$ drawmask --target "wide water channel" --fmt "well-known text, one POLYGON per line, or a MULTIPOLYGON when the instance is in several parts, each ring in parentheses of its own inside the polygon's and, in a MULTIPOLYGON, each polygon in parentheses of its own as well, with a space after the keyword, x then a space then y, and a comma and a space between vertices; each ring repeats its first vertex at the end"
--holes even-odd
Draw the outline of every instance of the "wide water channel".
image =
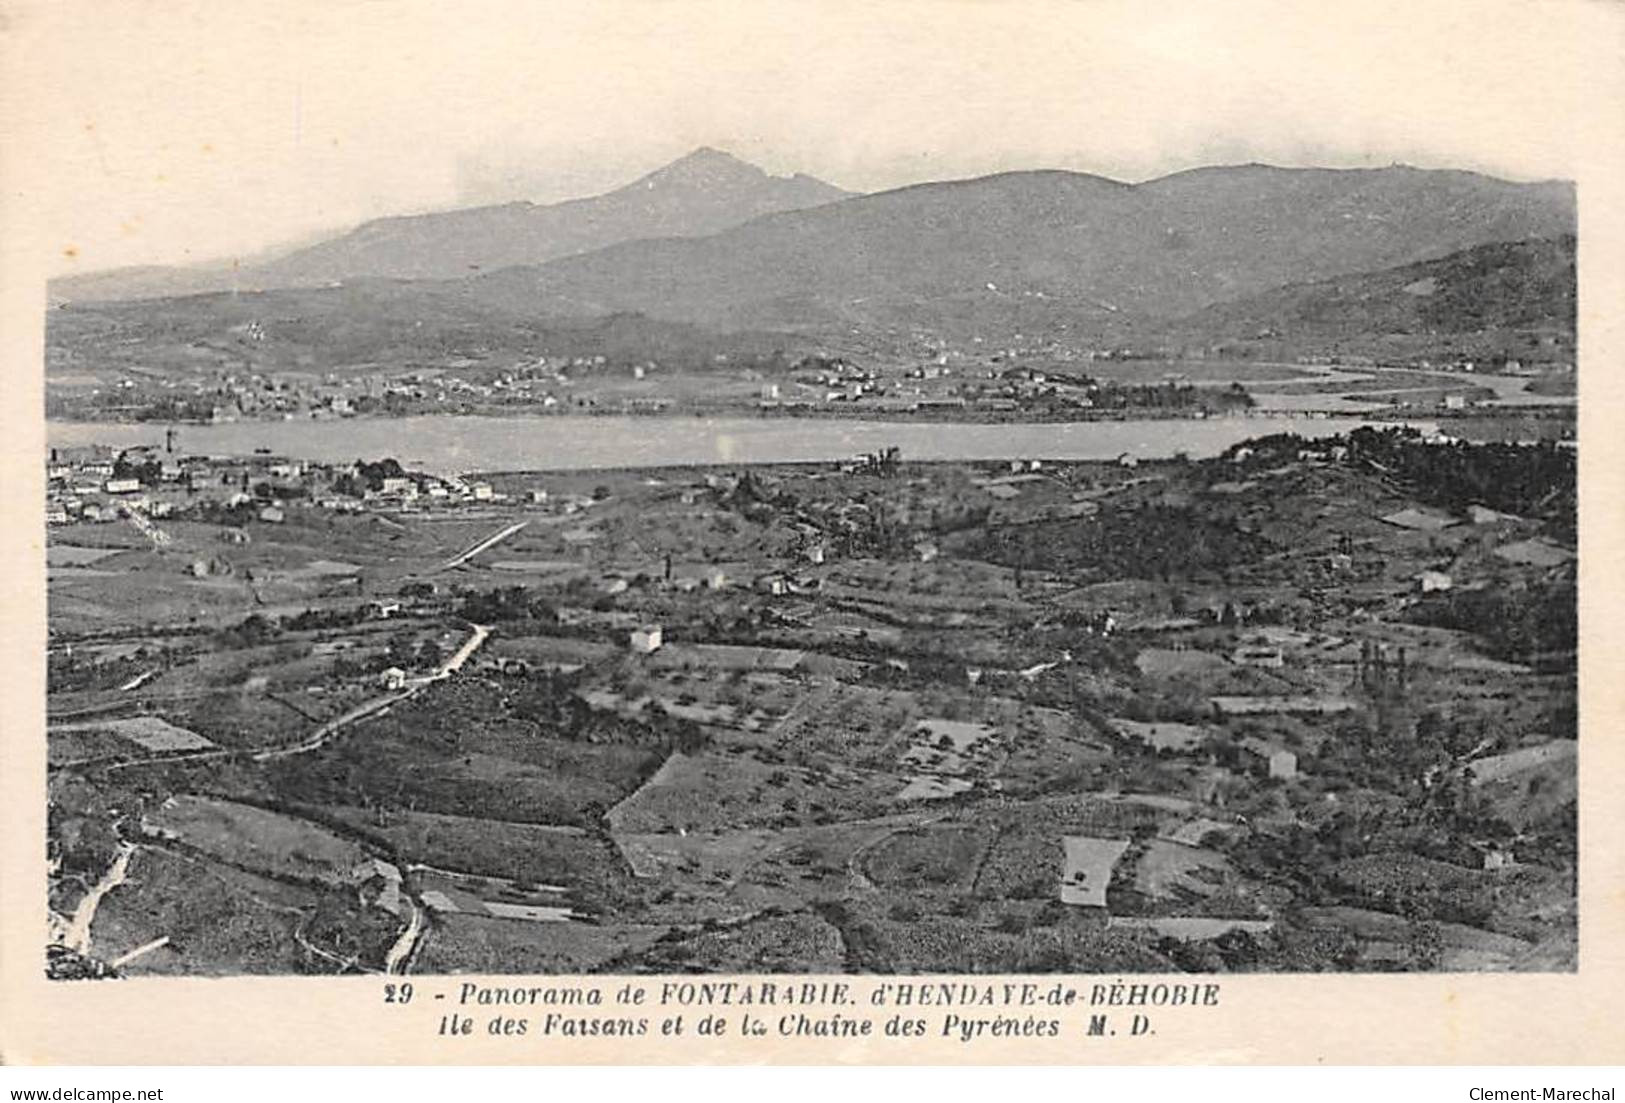
MULTIPOLYGON (((1109 461, 1125 454, 1141 459, 1212 456, 1247 438, 1289 432, 1312 438, 1346 432, 1370 422, 1358 417, 1277 416, 1018 424, 896 422, 802 418, 705 418, 590 416, 486 417, 434 416, 336 420, 254 421, 177 427, 177 452, 206 455, 243 455, 262 450, 298 459, 333 463, 393 457, 409 468, 440 473, 511 470, 572 470, 597 468, 828 462, 896 446, 907 461, 957 461, 1027 459, 1109 461)), ((49 445, 164 446, 166 425, 156 424, 49 422, 47 432, 49 445)), ((1426 430, 1435 427, 1427 422, 1410 423, 1426 430)))

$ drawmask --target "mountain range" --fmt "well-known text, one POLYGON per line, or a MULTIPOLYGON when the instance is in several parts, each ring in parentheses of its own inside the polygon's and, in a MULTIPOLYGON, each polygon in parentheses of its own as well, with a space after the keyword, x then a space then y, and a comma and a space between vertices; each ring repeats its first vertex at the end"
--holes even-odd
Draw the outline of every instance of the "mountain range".
POLYGON ((54 280, 49 291, 54 301, 90 301, 321 285, 361 278, 450 279, 485 270, 540 263, 634 239, 691 237, 710 234, 762 215, 817 206, 852 194, 804 174, 779 178, 722 151, 703 147, 621 188, 597 196, 540 206, 526 201, 372 220, 345 234, 256 264, 191 268, 139 267, 54 280))
MULTIPOLYGON (((1401 307, 1438 333, 1474 323, 1473 296, 1527 297, 1521 318, 1476 319, 1521 328, 1572 324, 1573 272, 1549 246, 1486 254, 1442 270, 1445 297, 1390 291, 1429 278, 1410 269, 1489 246, 1562 240, 1575 234, 1575 190, 1566 182, 1515 183, 1469 172, 1410 168, 1302 169, 1249 165, 1195 169, 1135 185, 1068 171, 1025 171, 855 195, 804 176, 775 177, 719 151, 704 149, 604 196, 547 206, 516 204, 384 220, 238 273, 238 287, 314 288, 300 293, 236 294, 118 304, 101 319, 138 343, 143 330, 169 333, 258 314, 288 322, 319 318, 359 338, 344 344, 346 358, 380 359, 360 335, 375 331, 395 350, 403 323, 456 333, 462 346, 484 327, 522 343, 524 333, 555 321, 640 316, 646 332, 783 334, 796 339, 899 349, 928 342, 1097 345, 1171 336, 1198 344, 1308 323, 1312 296, 1333 294, 1342 320, 1316 333, 1393 325, 1401 307), (1334 282, 1354 277, 1375 279, 1367 290, 1334 282), (1468 278, 1500 257, 1499 275, 1468 278)), ((52 287, 57 300, 110 292, 81 280, 52 287)), ((87 315, 62 332, 106 330, 87 315)))
POLYGON ((573 315, 628 311, 728 328, 823 330, 853 326, 901 331, 922 327, 953 337, 1047 336, 1106 341, 1149 320, 1173 318, 1279 286, 1412 263, 1482 244, 1573 233, 1573 190, 1564 184, 1517 184, 1468 173, 1395 168, 1372 170, 1283 169, 1252 165, 1196 170, 1134 186, 1070 172, 1024 172, 912 187, 757 219, 703 239, 635 241, 537 266, 504 270, 465 281, 467 297, 517 310, 573 315))

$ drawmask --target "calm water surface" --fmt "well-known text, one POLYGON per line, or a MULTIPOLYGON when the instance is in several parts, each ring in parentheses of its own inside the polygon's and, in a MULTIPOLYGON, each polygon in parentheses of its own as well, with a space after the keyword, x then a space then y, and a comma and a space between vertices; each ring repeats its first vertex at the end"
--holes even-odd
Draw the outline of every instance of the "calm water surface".
MULTIPOLYGON (((1313 438, 1346 432, 1368 423, 1357 417, 1235 417, 1200 420, 1150 420, 1031 424, 980 424, 801 419, 602 417, 475 417, 425 416, 409 418, 263 422, 178 427, 177 450, 188 454, 233 455, 264 449, 294 458, 326 462, 393 457, 409 467, 435 472, 827 462, 896 445, 906 460, 1111 460, 1125 453, 1144 459, 1167 458, 1183 451, 1195 459, 1213 456, 1244 439, 1287 431, 1313 438)), ((101 443, 115 446, 164 445, 164 425, 50 422, 47 440, 55 446, 101 443)))

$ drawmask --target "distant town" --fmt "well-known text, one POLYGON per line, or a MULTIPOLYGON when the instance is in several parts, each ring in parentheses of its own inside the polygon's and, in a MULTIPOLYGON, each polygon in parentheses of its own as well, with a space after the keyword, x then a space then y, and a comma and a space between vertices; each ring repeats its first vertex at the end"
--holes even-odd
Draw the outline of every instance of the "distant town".
POLYGON ((658 361, 612 362, 605 357, 548 357, 502 366, 472 359, 432 368, 384 371, 358 366, 344 373, 229 369, 176 373, 135 368, 49 388, 49 413, 60 419, 216 424, 245 420, 321 419, 436 414, 752 414, 1033 420, 1163 416, 1204 418, 1254 408, 1249 382, 1262 381, 1273 390, 1316 381, 1316 367, 1353 375, 1381 398, 1383 385, 1402 395, 1394 403, 1399 413, 1423 409, 1461 410, 1482 407, 1498 393, 1474 382, 1475 375, 1517 380, 1533 394, 1573 395, 1573 362, 1506 359, 1487 365, 1472 360, 1380 362, 1368 357, 1306 355, 1284 365, 1206 356, 1204 350, 1171 360, 1165 351, 1033 349, 1017 347, 981 356, 946 350, 923 361, 892 357, 868 358, 868 366, 842 356, 808 355, 793 361, 748 360, 735 366, 723 355, 701 374, 665 367, 658 361))

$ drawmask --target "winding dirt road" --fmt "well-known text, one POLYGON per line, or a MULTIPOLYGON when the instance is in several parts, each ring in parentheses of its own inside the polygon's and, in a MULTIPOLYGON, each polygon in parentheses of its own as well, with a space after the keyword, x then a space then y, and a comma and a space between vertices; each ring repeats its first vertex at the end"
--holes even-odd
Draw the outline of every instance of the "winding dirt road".
POLYGON ((491 547, 517 533, 528 525, 529 521, 522 521, 510 525, 479 541, 466 550, 449 559, 431 572, 436 573, 448 571, 460 566, 491 547))
POLYGON ((403 894, 403 898, 412 909, 411 917, 406 927, 387 954, 384 963, 384 973, 394 975, 404 975, 409 967, 411 956, 423 931, 422 910, 413 899, 403 894))
POLYGON ((490 626, 472 625, 471 635, 455 653, 433 673, 414 680, 401 690, 368 700, 320 726, 307 738, 298 744, 255 753, 252 757, 255 762, 266 762, 308 753, 320 748, 341 731, 359 721, 376 714, 399 702, 409 699, 430 684, 448 678, 459 670, 487 640, 492 630, 490 626))
POLYGON ((84 956, 89 956, 91 948, 91 929, 100 903, 109 892, 125 881, 129 864, 136 850, 135 844, 123 842, 109 867, 97 884, 90 889, 78 904, 60 940, 62 945, 84 956))

